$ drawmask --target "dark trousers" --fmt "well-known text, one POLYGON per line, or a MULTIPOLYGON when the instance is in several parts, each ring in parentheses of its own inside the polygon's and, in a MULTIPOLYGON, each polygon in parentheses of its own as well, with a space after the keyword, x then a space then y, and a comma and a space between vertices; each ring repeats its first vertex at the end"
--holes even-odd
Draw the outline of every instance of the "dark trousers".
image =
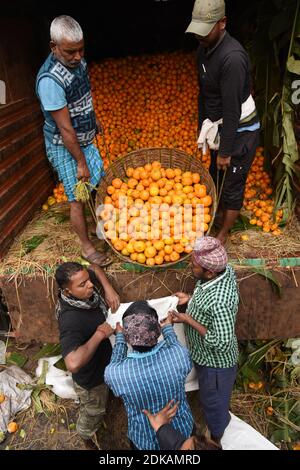
POLYGON ((235 366, 228 368, 212 368, 195 364, 199 385, 199 393, 200 403, 206 423, 212 436, 217 439, 221 439, 225 429, 228 425, 230 420, 229 408, 232 390, 236 378, 237 366, 235 366))
MULTIPOLYGON (((240 210, 243 205, 244 194, 247 177, 251 166, 255 157, 256 149, 259 142, 259 130, 254 131, 246 131, 239 133, 237 133, 231 158, 231 162, 230 166, 227 170, 222 191, 220 202, 221 207, 226 210, 240 210)), ((214 151, 211 154, 211 159, 210 172, 217 189, 217 176, 218 172, 216 162, 218 152, 214 151)), ((219 171, 219 192, 223 180, 224 172, 219 171)))

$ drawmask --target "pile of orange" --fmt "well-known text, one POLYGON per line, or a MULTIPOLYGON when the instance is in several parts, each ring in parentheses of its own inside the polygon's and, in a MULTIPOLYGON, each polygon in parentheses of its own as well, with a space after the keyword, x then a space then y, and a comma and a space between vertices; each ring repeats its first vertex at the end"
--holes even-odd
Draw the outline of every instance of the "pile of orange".
POLYGON ((89 72, 94 105, 96 114, 102 123, 104 130, 105 146, 103 137, 98 135, 98 144, 106 167, 109 163, 108 156, 113 160, 134 150, 142 148, 161 147, 178 148, 192 155, 197 152, 197 126, 198 112, 197 108, 198 96, 197 69, 194 53, 185 53, 177 52, 171 53, 114 59, 109 59, 91 65, 89 72))
POLYGON ((103 224, 105 235, 116 250, 133 261, 150 266, 179 261, 182 256, 191 252, 193 244, 196 238, 204 235, 208 230, 211 219, 212 196, 208 195, 206 186, 202 184, 199 173, 185 172, 178 168, 163 168, 160 162, 156 161, 137 168, 127 167, 126 172, 127 179, 123 181, 119 178, 114 178, 107 188, 107 195, 104 200, 105 207, 100 214, 103 224))
MULTIPOLYGON (((97 135, 98 145, 106 167, 117 158, 139 148, 162 147, 171 147, 180 149, 201 159, 204 166, 209 169, 210 155, 203 155, 197 150, 198 90, 196 61, 193 53, 178 52, 117 59, 108 59, 90 66, 90 78, 95 111, 104 128, 104 137, 97 135)), ((244 203, 245 208, 250 216, 251 224, 260 227, 263 231, 278 235, 282 232, 278 226, 282 220, 282 210, 274 211, 270 176, 264 169, 263 148, 259 147, 247 180, 244 203)))
MULTIPOLYGON (((263 147, 258 147, 256 151, 256 155, 248 175, 245 189, 244 200, 244 208, 250 221, 251 225, 259 227, 265 232, 277 236, 282 233, 279 226, 283 218, 283 209, 276 210, 273 197, 273 190, 271 184, 271 178, 268 172, 264 170, 265 159, 263 147)), ((202 155, 202 164, 208 169, 210 165, 210 154, 202 155)), ((248 240, 247 235, 244 241, 248 240)))
POLYGON ((248 176, 246 186, 244 198, 244 208, 250 213, 250 224, 254 226, 261 227, 264 232, 271 233, 276 236, 282 234, 279 225, 283 217, 283 213, 282 209, 275 211, 274 208, 274 201, 272 198, 273 190, 271 186, 271 179, 268 173, 264 169, 264 162, 265 158, 263 154, 263 147, 258 147, 257 149, 255 158, 248 176))
POLYGON ((42 208, 44 211, 48 211, 51 206, 57 203, 65 202, 68 201, 68 197, 65 193, 63 183, 58 183, 54 189, 53 191, 53 195, 49 196, 47 200, 43 205, 42 208))

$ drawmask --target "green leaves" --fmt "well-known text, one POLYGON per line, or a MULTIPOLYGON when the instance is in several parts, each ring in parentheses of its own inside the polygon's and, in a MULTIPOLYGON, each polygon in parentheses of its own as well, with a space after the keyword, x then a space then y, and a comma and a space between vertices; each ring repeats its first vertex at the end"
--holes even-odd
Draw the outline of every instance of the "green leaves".
POLYGON ((132 272, 143 273, 147 271, 147 267, 135 265, 131 263, 122 263, 121 268, 129 272, 132 272))
POLYGON ((258 366, 256 367, 254 366, 250 367, 249 364, 245 363, 240 369, 240 374, 243 375, 244 378, 247 379, 247 384, 248 382, 252 382, 256 383, 260 381, 261 377, 261 376, 258 371, 259 371, 259 367, 258 366))
POLYGON ((274 272, 264 268, 254 267, 252 267, 251 270, 267 279, 271 284, 271 286, 274 292, 280 297, 282 296, 282 290, 281 286, 279 282, 276 278, 274 272))
POLYGON ((42 368, 42 372, 35 385, 32 386, 33 390, 31 397, 32 399, 35 410, 35 412, 39 414, 43 413, 47 415, 48 413, 46 409, 44 409, 40 396, 41 392, 44 390, 52 390, 49 386, 45 384, 46 380, 46 376, 48 371, 48 362, 44 360, 43 363, 42 368))
POLYGON ((61 370, 66 371, 67 371, 67 366, 66 368, 65 362, 63 358, 59 359, 54 365, 54 367, 55 367, 61 370))
POLYGON ((275 444, 280 442, 285 441, 286 438, 286 434, 284 429, 277 429, 271 436, 271 442, 273 442, 275 444))
POLYGON ((9 365, 16 365, 21 368, 24 366, 28 359, 27 357, 19 353, 15 352, 9 352, 11 353, 7 353, 6 360, 6 364, 9 365))
POLYGON ((288 71, 294 74, 300 75, 300 60, 296 60, 292 55, 288 60, 287 63, 287 67, 288 71))
MULTIPOLYGON (((276 175, 275 181, 276 187, 276 209, 280 208, 285 204, 288 210, 288 219, 291 215, 294 208, 293 180, 296 176, 295 163, 299 158, 297 144, 294 131, 294 105, 292 101, 293 87, 292 82, 300 76, 300 44, 297 38, 300 37, 300 0, 263 0, 257 3, 257 16, 256 20, 257 28, 254 41, 250 49, 250 54, 256 73, 255 79, 256 101, 264 132, 264 144, 266 156, 272 157, 272 162, 276 175)), ((247 9, 251 12, 252 6, 247 9)))
POLYGON ((61 348, 60 344, 50 344, 46 343, 38 353, 33 356, 33 360, 37 360, 43 357, 51 357, 56 356, 61 354, 61 348))
POLYGON ((281 103, 282 139, 283 143, 281 172, 282 178, 277 188, 276 207, 279 208, 286 201, 290 216, 292 214, 294 201, 292 185, 292 181, 295 175, 295 168, 294 164, 299 158, 297 142, 295 137, 294 128, 294 109, 291 102, 292 88, 292 75, 296 75, 300 76, 300 61, 295 59, 293 55, 294 50, 298 50, 299 45, 296 38, 300 36, 300 2, 297 0, 294 5, 295 11, 289 49, 283 81, 283 86, 282 90, 281 103))
MULTIPOLYGON (((300 384, 300 366, 296 366, 291 373, 291 379, 294 381, 298 381, 300 384)), ((298 407, 299 417, 300 415, 300 401, 299 399, 298 407)))
POLYGON ((260 228, 256 226, 251 225, 249 219, 245 216, 241 214, 240 214, 230 232, 233 233, 241 231, 250 230, 260 230, 260 228))
POLYGON ((29 239, 24 241, 22 244, 22 256, 32 251, 40 245, 47 237, 47 235, 42 235, 38 236, 34 236, 29 239))
POLYGON ((293 448, 292 443, 299 441, 300 421, 300 397, 299 393, 300 375, 300 366, 294 367, 291 362, 292 346, 295 350, 298 345, 297 340, 293 339, 286 341, 274 339, 270 341, 246 341, 239 344, 240 350, 237 383, 238 389, 244 389, 247 394, 247 401, 251 402, 251 394, 253 394, 252 401, 253 405, 251 409, 253 414, 264 421, 265 436, 280 448, 293 448))

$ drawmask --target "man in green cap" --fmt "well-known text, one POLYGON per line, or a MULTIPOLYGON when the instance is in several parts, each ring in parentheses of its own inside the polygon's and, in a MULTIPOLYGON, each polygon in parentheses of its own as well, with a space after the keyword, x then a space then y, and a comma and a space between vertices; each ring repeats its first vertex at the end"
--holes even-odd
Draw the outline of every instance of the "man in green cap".
POLYGON ((229 231, 237 218, 242 207, 247 176, 255 155, 256 148, 259 142, 259 133, 260 125, 254 101, 251 95, 251 67, 249 58, 246 52, 239 42, 230 36, 226 29, 225 5, 224 0, 196 0, 192 15, 192 20, 186 31, 194 34, 199 42, 199 46, 197 55, 198 61, 199 85, 200 89, 198 106, 200 134, 198 144, 204 153, 208 146, 211 151, 211 163, 210 172, 218 189, 222 188, 219 210, 219 216, 221 228, 217 235, 222 244, 225 244, 229 231))

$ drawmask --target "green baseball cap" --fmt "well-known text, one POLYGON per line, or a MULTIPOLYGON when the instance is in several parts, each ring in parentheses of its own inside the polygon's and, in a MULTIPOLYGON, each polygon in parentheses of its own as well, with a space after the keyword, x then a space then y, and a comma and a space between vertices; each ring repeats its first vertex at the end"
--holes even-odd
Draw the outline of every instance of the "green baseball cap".
POLYGON ((192 20, 186 32, 195 34, 199 35, 203 37, 207 36, 211 31, 217 22, 225 16, 225 4, 224 0, 196 0, 194 6, 192 14, 192 20))

